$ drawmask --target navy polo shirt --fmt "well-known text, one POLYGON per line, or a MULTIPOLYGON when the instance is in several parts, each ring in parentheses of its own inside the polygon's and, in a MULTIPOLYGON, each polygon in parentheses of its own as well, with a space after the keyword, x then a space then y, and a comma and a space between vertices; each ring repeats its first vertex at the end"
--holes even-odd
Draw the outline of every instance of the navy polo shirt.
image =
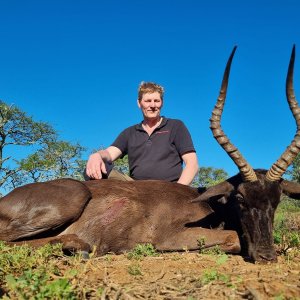
POLYGON ((148 133, 142 128, 142 122, 126 129, 119 135, 112 145, 121 150, 123 156, 127 154, 129 163, 130 175, 133 179, 139 180, 144 179, 155 179, 171 181, 177 181, 182 173, 182 166, 183 162, 181 158, 182 155, 188 152, 195 152, 192 140, 189 132, 183 122, 179 120, 164 118, 161 123, 149 137, 148 133))

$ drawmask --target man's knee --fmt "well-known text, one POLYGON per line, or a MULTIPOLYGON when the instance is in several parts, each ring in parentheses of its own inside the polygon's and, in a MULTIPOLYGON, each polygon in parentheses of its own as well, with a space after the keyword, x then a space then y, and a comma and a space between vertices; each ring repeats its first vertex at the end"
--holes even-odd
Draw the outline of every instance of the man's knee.
POLYGON ((135 179, 132 179, 129 175, 122 173, 122 172, 115 169, 112 169, 108 177, 108 179, 114 179, 124 181, 132 181, 135 179))

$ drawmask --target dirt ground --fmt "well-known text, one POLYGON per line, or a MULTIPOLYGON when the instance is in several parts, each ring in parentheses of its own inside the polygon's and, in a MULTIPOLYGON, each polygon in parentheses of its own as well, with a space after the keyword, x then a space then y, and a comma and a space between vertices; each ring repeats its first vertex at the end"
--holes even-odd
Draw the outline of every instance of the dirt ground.
POLYGON ((191 300, 196 299, 274 299, 278 300, 289 299, 300 299, 300 255, 288 258, 279 255, 277 263, 267 264, 255 264, 247 262, 241 256, 221 254, 217 255, 201 254, 185 252, 179 253, 164 253, 156 257, 146 257, 141 260, 129 259, 124 255, 107 255, 103 257, 89 259, 83 264, 84 274, 81 278, 80 285, 83 291, 85 286, 94 287, 82 298, 99 299, 185 299, 191 300))

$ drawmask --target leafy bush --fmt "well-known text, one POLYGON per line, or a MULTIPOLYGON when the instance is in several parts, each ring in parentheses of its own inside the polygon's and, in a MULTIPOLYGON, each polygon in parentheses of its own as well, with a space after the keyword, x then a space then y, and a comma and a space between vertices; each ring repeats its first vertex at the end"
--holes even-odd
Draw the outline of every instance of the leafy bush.
POLYGON ((28 270, 23 273, 23 275, 16 277, 10 274, 5 277, 6 281, 6 285, 9 290, 7 294, 11 298, 32 299, 69 299, 67 300, 77 299, 76 295, 72 289, 70 282, 65 278, 59 278, 51 281, 50 274, 47 268, 42 268, 35 270, 28 270))
POLYGON ((127 253, 127 258, 130 259, 134 259, 138 260, 148 256, 157 256, 158 254, 156 250, 152 244, 148 243, 144 244, 137 244, 135 248, 131 251, 127 253))
MULTIPOLYGON (((5 242, 0 242, 0 281, 2 281, 5 274, 13 273, 17 275, 21 275, 25 270, 34 269, 41 267, 48 264, 50 259, 56 256, 61 256, 62 254, 61 245, 46 245, 43 247, 36 249, 34 249, 26 245, 19 246, 15 246, 11 247, 4 243, 5 242)), ((53 265, 53 272, 56 267, 57 266, 53 265)))
POLYGON ((26 245, 18 246, 9 246, 3 242, 0 242, 0 294, 3 299, 71 299, 78 299, 78 294, 72 286, 69 279, 64 277, 57 265, 57 258, 63 258, 63 256, 61 245, 46 245, 40 248, 32 248, 26 245))
POLYGON ((286 197, 282 201, 279 205, 275 215, 274 226, 274 243, 277 245, 279 253, 286 255, 290 249, 294 248, 300 251, 300 203, 296 200, 290 199, 286 197))

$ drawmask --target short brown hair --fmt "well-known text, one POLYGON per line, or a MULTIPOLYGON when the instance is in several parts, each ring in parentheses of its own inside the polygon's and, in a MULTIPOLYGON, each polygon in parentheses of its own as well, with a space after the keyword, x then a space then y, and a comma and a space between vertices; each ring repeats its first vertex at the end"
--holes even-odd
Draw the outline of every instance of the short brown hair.
POLYGON ((161 100, 163 100, 164 94, 164 88, 161 86, 153 82, 141 82, 138 89, 138 99, 140 102, 144 94, 148 93, 152 93, 157 92, 160 94, 161 98, 161 100))

